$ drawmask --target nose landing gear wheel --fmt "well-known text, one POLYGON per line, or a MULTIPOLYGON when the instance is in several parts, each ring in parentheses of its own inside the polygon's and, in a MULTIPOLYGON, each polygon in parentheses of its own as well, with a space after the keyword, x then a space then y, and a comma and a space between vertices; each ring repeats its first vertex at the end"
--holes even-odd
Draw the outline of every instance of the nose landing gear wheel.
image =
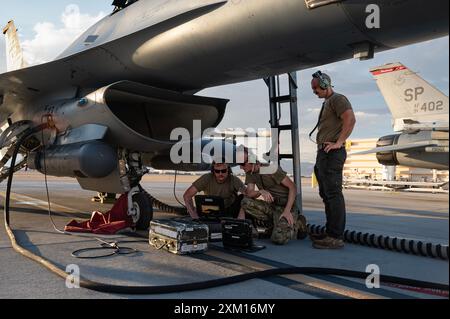
POLYGON ((152 201, 146 193, 141 192, 141 193, 136 194, 132 197, 133 201, 133 207, 135 208, 136 214, 135 221, 137 230, 148 230, 150 223, 153 218, 153 208, 152 201))

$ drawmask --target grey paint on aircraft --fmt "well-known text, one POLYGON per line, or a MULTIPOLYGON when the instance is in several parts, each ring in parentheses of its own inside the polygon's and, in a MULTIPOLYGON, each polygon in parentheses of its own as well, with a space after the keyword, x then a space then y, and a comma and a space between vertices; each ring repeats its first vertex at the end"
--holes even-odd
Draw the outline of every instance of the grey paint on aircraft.
MULTIPOLYGON (((0 124, 10 118, 13 122, 28 120, 41 125, 43 116, 51 116, 60 134, 87 124, 96 124, 109 127, 105 139, 111 146, 142 152, 147 164, 155 157, 163 158, 175 142, 167 140, 170 129, 179 126, 189 128, 193 119, 202 120, 206 126, 216 127, 225 113, 226 100, 196 97, 191 97, 192 93, 208 87, 251 80, 295 70, 299 70, 354 57, 356 48, 368 44, 376 52, 448 35, 448 0, 427 1, 423 0, 397 1, 384 0, 364 1, 356 0, 336 1, 310 10, 303 0, 234 0, 222 1, 200 0, 139 0, 131 5, 106 17, 87 30, 53 62, 0 74, 0 93, 4 101, 0 108, 0 124), (383 16, 381 29, 368 29, 365 24, 367 16, 366 7, 369 3, 378 4, 383 16), (78 105, 85 98, 87 105, 78 105)), ((103 186, 94 180, 83 180, 90 189, 103 186)), ((44 141, 51 140, 52 133, 46 132, 44 141)))

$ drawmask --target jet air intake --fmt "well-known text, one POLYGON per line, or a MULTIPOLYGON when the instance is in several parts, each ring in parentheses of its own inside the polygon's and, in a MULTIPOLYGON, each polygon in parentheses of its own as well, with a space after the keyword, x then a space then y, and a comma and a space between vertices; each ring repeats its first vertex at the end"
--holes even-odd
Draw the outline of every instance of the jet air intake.
POLYGON ((178 141, 171 141, 171 132, 178 127, 187 130, 193 137, 193 120, 201 120, 201 131, 208 128, 217 126, 223 118, 228 100, 196 96, 152 87, 138 83, 122 81, 100 89, 81 99, 67 101, 59 105, 52 116, 58 131, 63 132, 89 124, 94 124, 108 128, 104 141, 108 144, 130 150, 138 150, 142 152, 152 152, 165 151, 178 141))

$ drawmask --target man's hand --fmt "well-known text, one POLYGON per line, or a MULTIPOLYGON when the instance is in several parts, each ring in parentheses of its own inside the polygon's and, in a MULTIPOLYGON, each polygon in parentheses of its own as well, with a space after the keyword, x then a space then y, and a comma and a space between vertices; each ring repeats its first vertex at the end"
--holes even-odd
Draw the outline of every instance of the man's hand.
POLYGON ((343 146, 343 143, 338 142, 336 143, 330 142, 326 142, 323 144, 327 145, 324 149, 325 152, 327 153, 332 150, 339 149, 343 146))
POLYGON ((283 212, 283 213, 280 217, 280 221, 281 219, 281 218, 285 218, 288 222, 289 225, 294 226, 294 219, 292 213, 289 211, 285 212, 283 212))
POLYGON ((273 196, 270 194, 271 193, 265 190, 261 190, 259 191, 265 202, 269 203, 273 203, 274 201, 273 196))
POLYGON ((248 196, 248 187, 244 185, 244 186, 239 189, 238 192, 239 193, 243 194, 244 196, 248 196))

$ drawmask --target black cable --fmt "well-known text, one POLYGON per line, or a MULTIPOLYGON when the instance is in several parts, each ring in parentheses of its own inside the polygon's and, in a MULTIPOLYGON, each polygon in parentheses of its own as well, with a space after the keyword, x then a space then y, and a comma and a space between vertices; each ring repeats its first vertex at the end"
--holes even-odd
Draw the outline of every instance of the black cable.
POLYGON ((313 129, 308 135, 310 140, 311 141, 315 144, 317 144, 317 141, 314 141, 312 138, 312 136, 314 133, 318 128, 320 124, 321 120, 324 111, 325 105, 325 101, 322 105, 319 115, 318 120, 316 125, 313 129))
POLYGON ((81 259, 96 259, 108 257, 116 255, 129 255, 134 254, 140 252, 136 249, 132 248, 123 246, 119 246, 120 243, 140 243, 144 242, 147 243, 147 241, 116 241, 118 242, 106 243, 101 243, 101 247, 87 248, 76 250, 70 254, 74 257, 81 259), (112 252, 105 254, 91 256, 91 255, 87 256, 83 256, 83 254, 88 252, 95 251, 104 251, 106 250, 112 250, 112 252))
MULTIPOLYGON (((95 259, 107 257, 112 256, 118 254, 122 255, 126 254, 137 253, 138 251, 134 249, 127 247, 119 247, 117 242, 110 243, 99 238, 94 236, 88 235, 80 235, 67 232, 59 229, 54 221, 52 214, 48 183, 47 172, 46 157, 45 144, 42 152, 44 168, 44 176, 46 193, 48 210, 48 215, 51 223, 53 227, 56 232, 64 235, 76 237, 81 238, 91 238, 96 240, 101 243, 101 247, 80 249, 75 251, 70 254, 74 257, 82 259, 95 259), (99 255, 91 257, 84 257, 80 254, 90 251, 95 250, 106 250, 112 249, 114 250, 112 253, 99 255), (123 253, 127 251, 129 253, 123 253)), ((44 143, 44 129, 42 129, 41 132, 42 143, 44 143)), ((41 119, 41 125, 48 125, 48 123, 44 123, 45 115, 41 119)))
MULTIPOLYGON (((190 291, 210 288, 222 286, 245 281, 252 279, 269 277, 277 275, 298 274, 314 274, 342 276, 355 278, 366 279, 370 273, 328 268, 296 267, 290 268, 279 268, 243 274, 226 278, 217 279, 200 282, 163 286, 119 286, 100 283, 81 278, 79 282, 81 287, 101 292, 125 294, 159 294, 190 291)), ((10 226, 10 199, 14 170, 10 170, 7 185, 4 208, 4 218, 6 231, 11 241, 13 249, 28 258, 37 262, 59 276, 67 281, 69 274, 65 272, 49 261, 41 257, 36 255, 19 245, 10 226)), ((412 287, 442 290, 448 294, 449 286, 440 284, 421 281, 390 276, 380 275, 380 282, 384 283, 395 284, 412 287)), ((21 145, 29 136, 46 127, 42 125, 35 128, 27 130, 18 140, 11 159, 11 167, 14 167, 17 156, 21 145)))
POLYGON ((94 248, 88 248, 80 249, 76 250, 71 253, 71 256, 80 259, 96 259, 110 257, 117 254, 119 250, 113 247, 96 247, 94 248), (92 256, 83 256, 84 253, 94 251, 98 251, 96 250, 104 252, 106 250, 111 250, 113 251, 109 253, 92 256))
POLYGON ((174 179, 173 190, 173 194, 176 200, 180 205, 186 209, 186 207, 178 198, 176 194, 176 190, 177 180, 178 171, 176 169, 175 171, 174 179))
POLYGON ((12 124, 7 128, 0 134, 0 149, 1 149, 14 143, 14 139, 17 139, 17 136, 26 131, 26 129, 29 128, 31 124, 31 121, 19 121, 12 124), (28 127, 23 129, 22 133, 20 131, 14 135, 14 130, 15 130, 22 127, 23 125, 23 127, 28 126, 28 127))
MULTIPOLYGON (((46 156, 45 145, 44 146, 42 151, 44 167, 44 177, 46 193, 48 210, 48 215, 52 225, 55 231, 62 234, 65 234, 65 232, 58 229, 53 219, 53 217, 51 211, 51 204, 48 184, 47 173, 46 156)), ((44 130, 42 128, 41 132, 41 136, 42 142, 44 144, 44 130)), ((43 118, 44 120, 44 115, 41 119, 41 124, 44 125, 43 118)))

